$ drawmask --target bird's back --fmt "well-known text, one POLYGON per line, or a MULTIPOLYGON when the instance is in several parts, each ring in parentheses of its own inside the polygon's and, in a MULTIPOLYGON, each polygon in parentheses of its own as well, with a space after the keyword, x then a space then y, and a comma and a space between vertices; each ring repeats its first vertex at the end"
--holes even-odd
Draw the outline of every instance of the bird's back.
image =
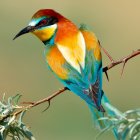
MULTIPOLYGON (((63 46, 57 42, 49 47, 47 47, 46 54, 46 60, 48 64, 51 69, 57 76, 63 84, 67 87, 73 92, 78 95, 82 98, 89 104, 96 107, 98 110, 102 110, 101 106, 102 88, 102 61, 99 43, 95 35, 84 26, 83 25, 79 28, 78 33, 79 35, 76 40, 73 35, 73 40, 71 40, 71 44, 68 45, 70 46, 63 46), (82 40, 82 43, 79 41, 82 40), (79 46, 82 45, 84 46, 79 46), (84 47, 85 44, 85 49, 84 47)), ((63 42, 63 37, 62 40, 63 42)))

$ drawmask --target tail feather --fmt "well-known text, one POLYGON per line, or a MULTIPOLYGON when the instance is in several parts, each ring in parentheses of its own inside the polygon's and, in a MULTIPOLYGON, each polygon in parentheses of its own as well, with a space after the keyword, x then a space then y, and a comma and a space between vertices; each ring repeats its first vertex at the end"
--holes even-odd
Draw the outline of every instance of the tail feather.
MULTIPOLYGON (((104 119, 100 119, 106 116, 104 115, 106 114, 113 117, 115 114, 108 106, 110 105, 111 106, 110 102, 109 101, 105 95, 103 95, 102 100, 102 104, 101 108, 105 110, 105 112, 101 111, 101 109, 99 110, 91 105, 89 103, 88 106, 92 114, 93 119, 95 127, 100 130, 101 130, 107 127, 108 125, 109 127, 109 122, 104 119)), ((114 128, 113 130, 114 136, 115 134, 116 139, 118 139, 118 133, 117 128, 114 128)))
POLYGON ((105 124, 104 121, 99 121, 99 118, 104 117, 104 112, 99 111, 98 109, 94 107, 89 104, 88 105, 88 106, 92 114, 93 121, 96 128, 100 130, 104 128, 105 128, 105 124))

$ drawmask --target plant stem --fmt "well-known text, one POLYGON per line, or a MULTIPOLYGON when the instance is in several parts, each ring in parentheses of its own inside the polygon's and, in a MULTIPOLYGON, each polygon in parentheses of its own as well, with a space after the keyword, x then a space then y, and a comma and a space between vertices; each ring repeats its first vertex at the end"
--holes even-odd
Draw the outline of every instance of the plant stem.
MULTIPOLYGON (((45 102, 50 102, 51 100, 52 99, 65 91, 69 89, 65 87, 63 87, 63 88, 49 96, 49 97, 42 99, 36 102, 25 107, 25 110, 32 108, 41 104, 45 102)), ((23 110, 24 109, 20 110, 19 111, 14 113, 15 116, 19 115, 23 110)))
POLYGON ((135 51, 134 51, 129 55, 125 57, 124 57, 121 59, 117 61, 114 61, 113 59, 112 63, 111 63, 105 67, 103 68, 103 72, 105 72, 117 65, 123 63, 122 73, 123 73, 124 67, 127 61, 136 56, 140 54, 140 49, 139 49, 135 51))
MULTIPOLYGON (((63 88, 53 94, 46 98, 45 98, 33 103, 29 103, 29 105, 24 107, 20 110, 14 113, 13 115, 16 116, 17 116, 25 110, 27 110, 34 107, 39 105, 45 102, 48 102, 49 104, 48 108, 50 105, 50 101, 55 97, 67 90, 69 89, 67 87, 63 87, 63 88)), ((105 54, 107 52, 107 56, 108 56, 110 57, 111 63, 105 67, 103 68, 103 72, 105 72, 105 73, 109 70, 117 65, 122 63, 124 64, 123 66, 122 73, 124 68, 124 67, 127 61, 132 58, 140 54, 140 49, 136 51, 131 52, 133 53, 129 55, 125 57, 124 57, 121 59, 117 61, 114 61, 110 55, 108 53, 108 52, 104 50, 105 54)), ((6 115, 8 116, 6 116, 1 120, 3 120, 11 116, 12 115, 6 115)))

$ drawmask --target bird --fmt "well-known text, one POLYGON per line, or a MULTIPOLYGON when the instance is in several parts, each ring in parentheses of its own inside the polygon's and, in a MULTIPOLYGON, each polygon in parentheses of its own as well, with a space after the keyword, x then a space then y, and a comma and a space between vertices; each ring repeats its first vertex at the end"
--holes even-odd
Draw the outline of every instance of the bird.
MULTIPOLYGON (((101 47, 99 41, 94 33, 84 23, 78 26, 70 20, 59 13, 52 9, 41 9, 35 13, 32 17, 30 22, 29 22, 28 26, 21 30, 14 38, 15 39, 20 36, 29 33, 31 33, 36 36, 42 41, 44 45, 44 49, 45 59, 48 67, 52 71, 62 84, 75 94, 81 97, 85 101, 89 108, 92 114, 96 127, 100 129, 104 128, 106 126, 106 122, 103 120, 98 120, 105 115, 103 114, 106 113, 113 115, 112 111, 105 106, 110 103, 102 88, 102 75, 103 71, 102 62, 101 47)), ((117 135, 116 131, 113 132, 117 135)))

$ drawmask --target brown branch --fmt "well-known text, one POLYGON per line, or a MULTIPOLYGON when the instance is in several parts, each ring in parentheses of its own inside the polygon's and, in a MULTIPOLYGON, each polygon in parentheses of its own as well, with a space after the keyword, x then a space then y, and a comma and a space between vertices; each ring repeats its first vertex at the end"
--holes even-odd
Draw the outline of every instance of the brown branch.
MULTIPOLYGON (((34 107, 39 105, 45 102, 49 102, 50 105, 51 98, 52 99, 65 91, 69 89, 65 87, 63 87, 63 88, 53 94, 46 98, 40 100, 27 106, 26 108, 25 106, 25 110, 27 110, 34 107)), ((19 111, 14 113, 15 116, 19 115, 23 110, 24 109, 20 110, 19 111)))
POLYGON ((127 62, 127 61, 136 56, 140 54, 140 49, 139 49, 135 51, 134 51, 129 55, 125 57, 124 57, 121 59, 117 61, 112 60, 114 61, 108 65, 107 66, 103 68, 103 72, 106 72, 110 69, 119 64, 123 63, 123 68, 122 69, 121 76, 123 73, 124 67, 127 62))
MULTIPOLYGON (((40 100, 34 103, 29 102, 31 103, 27 106, 25 107, 24 107, 20 110, 12 114, 12 117, 13 116, 17 116, 25 110, 27 110, 34 107, 39 105, 45 102, 49 102, 49 104, 50 106, 50 101, 55 97, 67 90, 69 89, 65 87, 63 87, 63 88, 54 93, 48 97, 40 100)), ((2 120, 5 120, 7 118, 11 116, 11 115, 9 115, 5 116, 2 120)), ((49 106, 46 108, 48 109, 49 106)))
MULTIPOLYGON (((49 106, 44 110, 48 109, 48 108, 50 105, 50 101, 55 97, 67 90, 69 89, 65 87, 63 87, 63 88, 53 94, 46 98, 40 100, 34 103, 30 102, 24 102, 26 103, 30 104, 29 105, 25 107, 24 107, 20 110, 16 112, 13 114, 11 115, 17 116, 25 110, 27 110, 34 107, 39 105, 45 102, 48 102, 49 104, 49 106)), ((119 64, 123 63, 123 67, 122 71, 123 70, 125 65, 128 60, 140 54, 140 49, 136 51, 133 51, 132 54, 128 55, 129 56, 124 57, 121 59, 117 61, 114 61, 107 51, 104 49, 104 52, 107 53, 107 57, 108 55, 111 61, 111 63, 105 67, 103 68, 103 72, 107 73, 108 70, 114 67, 119 64)), ((3 120, 11 116, 9 115, 7 115, 7 116, 3 118, 3 120)))

